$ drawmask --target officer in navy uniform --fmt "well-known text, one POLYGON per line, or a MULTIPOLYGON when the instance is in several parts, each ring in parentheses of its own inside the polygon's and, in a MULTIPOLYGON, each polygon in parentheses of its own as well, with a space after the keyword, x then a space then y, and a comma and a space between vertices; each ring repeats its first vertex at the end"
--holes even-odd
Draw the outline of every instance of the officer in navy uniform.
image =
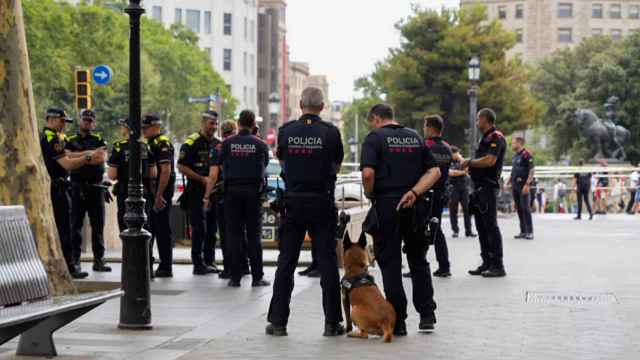
POLYGON ((46 113, 46 124, 40 136, 40 144, 46 166, 51 182, 51 200, 57 229, 63 254, 70 273, 73 278, 80 279, 88 276, 74 260, 71 236, 71 214, 69 194, 69 171, 77 169, 88 164, 97 165, 104 161, 106 154, 103 149, 91 150, 80 153, 70 153, 65 150, 67 138, 63 133, 66 123, 73 123, 64 110, 57 108, 49 108, 46 113))
MULTIPOLYGON (((97 272, 110 272, 111 268, 104 263, 105 246, 103 234, 105 219, 105 192, 109 190, 102 187, 104 171, 104 162, 94 165, 86 165, 71 172, 72 192, 72 204, 71 213, 72 233, 73 255, 76 266, 80 266, 80 262, 82 242, 82 231, 85 215, 88 214, 91 230, 92 249, 94 258, 93 270, 97 272)), ((107 147, 100 134, 94 132, 96 125, 96 115, 92 110, 86 109, 81 111, 78 133, 69 137, 66 146, 67 150, 75 154, 107 147)))
POLYGON ((458 211, 460 207, 462 208, 465 231, 465 237, 475 237, 478 235, 473 233, 470 213, 469 212, 469 178, 468 171, 461 168, 462 161, 464 160, 461 155, 459 148, 451 145, 452 157, 453 160, 449 172, 449 190, 450 194, 448 207, 449 211, 451 227, 453 232, 452 237, 456 239, 459 235, 458 216, 458 211))
POLYGON ((255 114, 251 111, 245 110, 240 113, 238 122, 239 130, 238 135, 227 138, 223 143, 219 151, 215 151, 212 161, 214 165, 209 178, 206 192, 203 200, 206 208, 210 207, 210 195, 222 171, 224 175, 224 205, 226 238, 227 254, 231 254, 231 277, 228 283, 229 287, 240 287, 240 281, 243 275, 243 268, 246 258, 243 251, 246 230, 247 247, 251 266, 252 282, 252 287, 270 286, 269 282, 264 280, 262 248, 261 238, 262 232, 262 207, 261 198, 265 185, 264 180, 266 167, 269 161, 269 151, 268 146, 251 132, 255 124, 255 114))
POLYGON ((512 188, 512 192, 518 215, 520 228, 520 233, 513 238, 520 239, 534 240, 531 209, 529 205, 530 186, 534 178, 535 167, 534 166, 534 159, 532 155, 528 150, 524 148, 524 138, 516 136, 513 137, 511 146, 514 153, 512 160, 512 168, 510 178, 508 182, 512 188))
MULTIPOLYGON (((593 174, 590 172, 579 171, 574 174, 573 184, 573 188, 576 192, 577 200, 577 216, 573 219, 577 220, 581 220, 582 209, 582 204, 584 200, 584 202, 589 213, 589 220, 593 220, 593 213, 590 202, 591 192, 591 179, 593 174)), ((579 160, 578 165, 583 168, 584 165, 584 160, 579 160)))
POLYGON ((192 232, 191 241, 192 239, 191 255, 194 275, 206 275, 220 272, 215 264, 215 247, 217 240, 217 227, 215 207, 211 207, 210 211, 204 211, 202 202, 205 192, 209 171, 210 156, 213 150, 221 142, 215 136, 218 126, 218 115, 216 111, 208 110, 202 114, 200 131, 189 136, 180 149, 178 164, 178 169, 189 179, 185 190, 186 201, 188 201, 189 216, 192 232))
POLYGON ((493 110, 486 108, 479 111, 477 115, 476 125, 483 132, 483 136, 479 143, 474 158, 463 162, 463 168, 469 168, 474 187, 474 191, 471 195, 470 207, 474 215, 480 243, 482 263, 478 268, 469 271, 469 275, 481 275, 485 277, 502 277, 506 275, 503 262, 502 236, 497 221, 497 197, 500 187, 500 180, 506 148, 506 142, 502 133, 495 128, 496 116, 493 110))
POLYGON ((369 125, 373 129, 366 138, 362 146, 361 167, 364 190, 368 197, 372 199, 373 207, 370 214, 377 213, 378 230, 373 232, 375 258, 381 268, 386 299, 394 306, 397 316, 394 332, 395 336, 406 336, 407 301, 402 281, 402 259, 401 250, 404 245, 412 280, 414 305, 420 316, 419 330, 432 331, 436 322, 435 314, 436 304, 433 297, 432 280, 426 256, 429 245, 424 226, 417 225, 416 220, 422 218, 424 223, 429 213, 424 198, 426 192, 434 186, 440 177, 440 171, 429 149, 422 138, 415 130, 406 128, 395 121, 392 108, 385 104, 378 104, 371 109, 368 116, 369 125))
POLYGON ((285 336, 290 310, 290 302, 294 284, 293 278, 306 232, 308 232, 316 249, 321 277, 325 323, 324 336, 339 336, 345 333, 342 321, 340 290, 335 231, 336 227, 334 193, 336 176, 340 169, 344 156, 340 132, 335 126, 322 120, 319 115, 324 107, 323 93, 319 88, 309 87, 302 92, 300 104, 303 115, 299 120, 286 123, 278 131, 277 156, 281 164, 286 188, 285 199, 285 215, 282 221, 281 238, 279 244, 280 251, 268 316, 269 323, 265 330, 268 335, 285 336))
POLYGON ((440 170, 441 176, 433 187, 434 193, 434 201, 432 217, 436 217, 438 221, 437 231, 434 240, 434 246, 439 267, 432 275, 439 277, 447 277, 451 276, 448 249, 445 237, 442 231, 442 214, 446 199, 446 188, 449 176, 449 170, 452 160, 452 153, 449 144, 443 140, 442 135, 444 127, 444 120, 438 115, 433 115, 425 117, 424 130, 425 136, 427 139, 426 143, 438 165, 440 170))
POLYGON ((176 176, 174 166, 174 148, 169 138, 161 130, 161 119, 157 114, 151 113, 143 114, 142 125, 142 132, 148 144, 155 163, 157 176, 155 182, 155 187, 153 197, 153 202, 151 212, 151 233, 156 242, 160 259, 160 263, 155 272, 154 277, 172 277, 172 259, 173 245, 171 228, 170 223, 170 216, 176 176))

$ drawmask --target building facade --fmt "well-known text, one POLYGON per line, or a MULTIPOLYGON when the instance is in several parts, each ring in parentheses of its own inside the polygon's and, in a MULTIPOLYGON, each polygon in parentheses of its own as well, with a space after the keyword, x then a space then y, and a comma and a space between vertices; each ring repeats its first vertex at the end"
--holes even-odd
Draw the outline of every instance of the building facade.
POLYGON ((329 90, 329 81, 325 75, 310 75, 307 80, 306 87, 316 87, 322 90, 324 97, 324 102, 325 104, 324 109, 320 115, 323 119, 327 121, 331 121, 332 117, 332 110, 330 97, 329 90))
POLYGON ((310 68, 308 63, 300 62, 290 62, 289 71, 289 97, 288 106, 289 120, 301 118, 302 114, 300 107, 301 94, 305 87, 310 73, 310 68))
POLYGON ((509 56, 520 55, 526 61, 534 61, 542 59, 559 49, 575 46, 588 37, 600 35, 610 36, 614 38, 621 38, 640 27, 640 0, 461 0, 461 6, 467 6, 471 4, 483 4, 487 7, 489 20, 499 19, 505 28, 516 33, 517 45, 510 51, 509 56))
MULTIPOLYGON (((258 85, 257 80, 258 64, 258 5, 256 0, 145 0, 144 5, 147 16, 161 22, 167 27, 179 23, 188 28, 198 35, 200 47, 209 54, 213 67, 222 77, 234 96, 239 102, 239 109, 250 109, 258 112, 258 85)), ((193 96, 205 96, 211 94, 193 94, 193 96)))

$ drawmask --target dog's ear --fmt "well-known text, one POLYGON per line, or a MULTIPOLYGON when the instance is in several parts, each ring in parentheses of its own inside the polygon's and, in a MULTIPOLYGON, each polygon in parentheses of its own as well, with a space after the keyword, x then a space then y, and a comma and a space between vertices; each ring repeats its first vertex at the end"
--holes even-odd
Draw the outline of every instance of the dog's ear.
POLYGON ((353 244, 350 238, 348 231, 346 231, 344 236, 343 239, 343 250, 345 251, 349 249, 353 244))
POLYGON ((358 247, 359 245, 362 249, 366 249, 367 245, 366 233, 365 232, 361 232, 361 233, 358 240, 358 247))

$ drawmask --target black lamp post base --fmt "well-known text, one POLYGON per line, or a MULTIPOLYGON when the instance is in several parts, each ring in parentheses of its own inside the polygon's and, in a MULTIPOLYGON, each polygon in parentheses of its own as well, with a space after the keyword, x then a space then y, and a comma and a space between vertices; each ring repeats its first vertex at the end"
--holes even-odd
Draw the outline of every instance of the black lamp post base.
POLYGON ((123 261, 122 268, 122 287, 125 291, 125 296, 121 297, 120 310, 120 322, 118 327, 122 329, 134 329, 145 330, 152 329, 151 316, 150 291, 150 269, 149 246, 151 234, 143 229, 141 230, 126 230, 120 235, 123 242, 123 259, 129 259, 132 261, 123 261))

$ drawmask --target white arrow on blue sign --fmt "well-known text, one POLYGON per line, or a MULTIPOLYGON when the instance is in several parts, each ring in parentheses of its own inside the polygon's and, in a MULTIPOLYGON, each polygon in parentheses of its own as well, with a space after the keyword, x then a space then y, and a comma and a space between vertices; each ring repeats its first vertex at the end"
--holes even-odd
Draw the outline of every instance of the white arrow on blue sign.
POLYGON ((111 68, 109 66, 105 65, 98 65, 93 71, 93 79, 96 84, 101 85, 106 85, 110 83, 112 81, 113 77, 113 72, 111 68))

